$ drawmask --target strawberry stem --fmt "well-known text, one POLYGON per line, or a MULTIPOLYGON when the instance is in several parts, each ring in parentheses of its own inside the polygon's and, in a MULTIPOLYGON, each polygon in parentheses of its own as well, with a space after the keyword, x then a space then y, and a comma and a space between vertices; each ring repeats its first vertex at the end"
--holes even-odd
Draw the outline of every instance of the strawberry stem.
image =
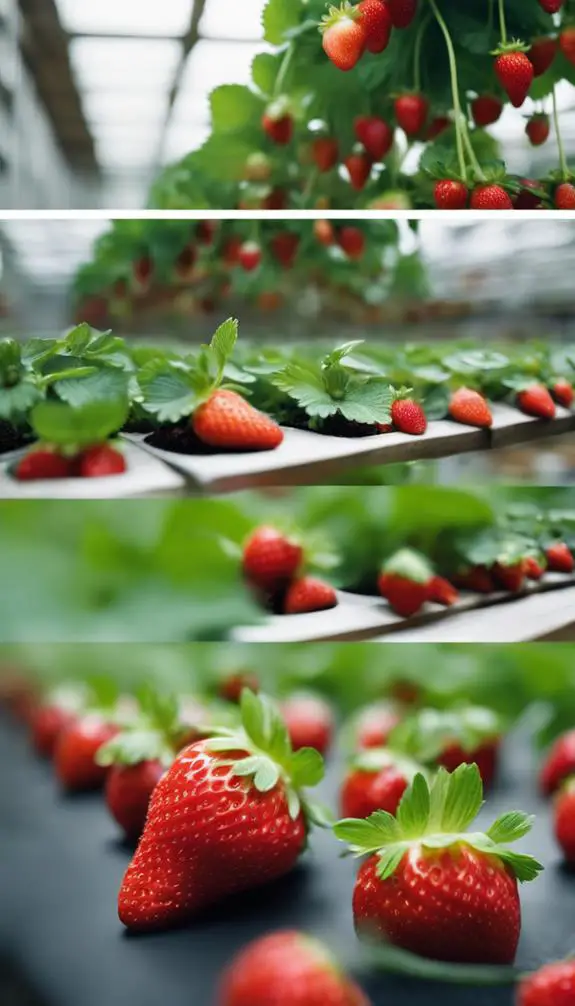
POLYGON ((487 26, 489 34, 493 31, 494 15, 494 0, 488 0, 488 21, 487 26))
POLYGON ((283 93, 284 84, 295 53, 295 47, 293 43, 290 43, 284 55, 276 80, 274 85, 273 96, 276 97, 283 93))
POLYGON ((504 0, 498 0, 499 17, 500 27, 501 44, 504 45, 507 43, 507 32, 505 16, 504 5, 504 0))
POLYGON ((485 181, 485 176, 481 166, 475 154, 471 141, 467 127, 467 123, 462 124, 462 133, 464 142, 470 162, 477 179, 480 181, 485 181))
POLYGON ((421 90, 421 55, 423 40, 431 18, 427 16, 421 22, 416 38, 414 50, 414 89, 418 94, 421 90))
POLYGON ((569 180, 569 171, 566 159, 562 135, 560 128, 556 90, 555 85, 552 92, 553 108, 553 116, 558 148, 560 168, 564 182, 569 180))
POLYGON ((430 0, 430 5, 437 21, 444 35, 448 52, 455 119, 456 137, 457 150, 460 172, 463 181, 467 183, 467 168, 465 160, 462 130, 462 112, 459 89, 456 56, 451 36, 448 27, 437 6, 435 0, 430 0))

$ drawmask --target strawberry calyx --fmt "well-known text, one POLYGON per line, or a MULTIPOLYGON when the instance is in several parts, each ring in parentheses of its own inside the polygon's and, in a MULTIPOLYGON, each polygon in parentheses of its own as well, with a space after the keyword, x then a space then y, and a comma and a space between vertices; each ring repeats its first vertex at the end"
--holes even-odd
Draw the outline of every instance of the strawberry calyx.
POLYGON ((283 784, 290 817, 294 821, 303 810, 308 826, 313 823, 324 827, 330 821, 322 809, 310 803, 303 791, 306 787, 314 787, 322 780, 324 773, 324 760, 316 749, 308 747, 293 751, 287 727, 278 707, 270 698, 261 693, 256 694, 247 688, 242 691, 240 702, 240 725, 236 728, 214 728, 213 735, 205 743, 206 749, 215 754, 234 753, 234 758, 223 759, 232 766, 234 775, 251 779, 254 786, 261 793, 269 792, 279 783, 283 784), (237 757, 237 752, 246 752, 245 756, 237 757))
POLYGON ((285 95, 280 95, 267 105, 265 111, 265 117, 272 122, 276 123, 288 116, 293 116, 293 104, 291 99, 285 95))
POLYGON ((425 584, 429 582, 433 575, 432 567, 424 556, 414 550, 406 548, 402 548, 389 558, 384 564, 382 572, 385 574, 403 578, 414 583, 425 584))
POLYGON ((483 804, 483 786, 477 765, 461 765, 451 774, 441 767, 430 786, 422 774, 418 774, 403 795, 395 816, 385 811, 376 811, 366 819, 343 819, 333 826, 335 837, 348 845, 350 853, 355 856, 377 855, 377 876, 383 881, 394 875, 407 852, 414 850, 432 854, 436 851, 467 846, 487 856, 499 859, 515 876, 520 883, 534 880, 544 868, 535 858, 515 851, 508 847, 529 833, 534 819, 520 811, 511 811, 503 814, 484 832, 468 832, 483 804))
POLYGON ((356 21, 361 18, 361 12, 358 7, 346 0, 340 6, 330 5, 327 13, 323 16, 319 26, 319 31, 323 33, 336 24, 344 19, 356 21))
POLYGON ((368 748, 354 754, 349 764, 350 770, 377 774, 387 768, 396 768, 411 783, 418 773, 428 778, 427 770, 419 763, 405 754, 391 747, 387 746, 376 748, 368 748))
POLYGON ((470 753, 490 741, 497 741, 504 731, 504 725, 500 716, 491 709, 478 706, 465 706, 465 707, 443 710, 427 708, 419 710, 406 718, 394 728, 390 735, 389 744, 391 748, 407 755, 421 764, 433 763, 449 746, 456 744, 466 753, 470 753))
POLYGON ((512 40, 507 42, 500 42, 497 48, 491 51, 491 55, 495 56, 506 55, 512 53, 522 52, 523 53, 528 53, 532 45, 521 40, 512 40))
POLYGON ((115 764, 126 765, 134 765, 146 761, 159 761, 166 769, 171 765, 182 742, 189 730, 189 726, 181 721, 179 703, 175 696, 159 694, 149 687, 144 687, 139 694, 139 714, 98 751, 96 758, 98 764, 105 767, 115 764))

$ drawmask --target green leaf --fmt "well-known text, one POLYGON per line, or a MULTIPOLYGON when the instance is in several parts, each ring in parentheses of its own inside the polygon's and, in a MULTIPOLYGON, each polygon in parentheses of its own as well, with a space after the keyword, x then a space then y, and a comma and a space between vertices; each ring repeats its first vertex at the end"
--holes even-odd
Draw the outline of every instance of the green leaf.
POLYGON ((514 842, 520 839, 526 835, 531 831, 534 821, 534 817, 518 811, 510 811, 500 816, 491 826, 487 832, 488 837, 497 844, 505 844, 514 842))
POLYGON ((397 810, 397 820, 402 836, 406 839, 419 838, 424 834, 428 823, 430 807, 429 789, 426 780, 422 774, 417 773, 412 783, 404 793, 397 810))
POLYGON ((213 128, 215 133, 237 132, 252 123, 254 119, 258 122, 264 110, 265 104, 261 97, 256 94, 246 86, 235 84, 224 84, 213 90, 210 96, 210 104, 213 128))
POLYGON ((324 762, 322 757, 316 749, 312 748, 302 748, 292 755, 290 763, 290 772, 293 785, 297 788, 316 785, 324 778, 324 762))
POLYGON ((40 438, 48 442, 59 446, 74 445, 88 445, 105 441, 125 424, 128 413, 128 402, 120 400, 92 402, 79 409, 74 409, 70 406, 54 402, 44 402, 36 406, 31 415, 31 424, 40 438))
POLYGON ((266 702, 263 696, 257 695, 248 688, 244 688, 241 695, 240 708, 242 725, 246 733, 256 746, 265 751, 269 743, 269 719, 266 702))
POLYGON ((446 794, 444 810, 442 820, 442 830, 446 832, 461 832, 466 830, 478 814, 483 802, 483 786, 480 773, 476 764, 462 764, 451 774, 446 794))
POLYGON ((346 419, 353 421, 370 425, 381 424, 388 424, 391 420, 391 407, 395 396, 393 391, 385 382, 374 379, 364 379, 357 377, 351 377, 348 383, 344 400, 339 403, 339 409, 346 419))
POLYGON ((16 421, 24 419, 35 405, 42 400, 42 393, 32 382, 24 380, 12 387, 4 388, 0 387, 0 419, 11 421, 16 421))
POLYGON ((252 62, 251 72, 253 84, 267 97, 271 97, 273 93, 274 87, 282 60, 282 56, 267 52, 257 53, 252 62))
POLYGON ((323 376, 319 370, 311 364, 294 362, 290 362, 283 370, 273 375, 271 379, 274 386, 296 400, 301 407, 307 411, 310 416, 325 418, 336 413, 340 404, 335 402, 324 386, 323 376))
POLYGON ((287 32, 299 25, 302 7, 301 0, 269 0, 264 10, 262 19, 264 31, 264 40, 272 45, 281 45, 285 40, 287 32))
POLYGON ((156 416, 160 423, 176 423, 180 420, 191 416, 198 404, 198 396, 197 389, 190 374, 183 371, 177 371, 166 364, 166 369, 149 379, 145 378, 141 382, 144 398, 142 405, 145 411, 156 416))
POLYGON ((102 368, 86 378, 73 378, 54 382, 53 389, 60 398, 75 408, 81 407, 93 401, 128 398, 128 375, 120 369, 102 368))
POLYGON ((231 318, 222 323, 216 331, 210 343, 210 348, 216 361, 217 369, 217 382, 219 383, 222 377, 224 369, 229 359, 232 354, 237 341, 238 333, 238 320, 231 318))
POLYGON ((478 350, 477 351, 467 350, 446 356, 443 360, 443 365, 454 372, 462 374, 473 374, 479 371, 492 371, 503 370, 511 364, 508 357, 499 352, 478 350))
POLYGON ((333 828, 334 834, 337 839, 347 843, 354 854, 361 855, 372 852, 377 852, 401 840, 401 836, 396 819, 390 814, 384 811, 376 811, 366 819, 344 819, 336 823, 333 828))

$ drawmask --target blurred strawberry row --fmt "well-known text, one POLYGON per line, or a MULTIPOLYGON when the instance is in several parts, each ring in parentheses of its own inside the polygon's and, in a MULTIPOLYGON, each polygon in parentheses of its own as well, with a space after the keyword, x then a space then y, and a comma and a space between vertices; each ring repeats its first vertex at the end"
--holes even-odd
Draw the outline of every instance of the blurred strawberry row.
MULTIPOLYGON (((34 751, 51 762, 59 786, 68 793, 103 790, 107 810, 135 849, 118 893, 118 917, 129 930, 146 931, 180 927, 230 895, 245 892, 290 872, 298 860, 314 827, 326 828, 354 854, 362 857, 350 904, 358 938, 366 941, 376 967, 398 951, 402 969, 412 974, 424 962, 447 962, 452 978, 462 977, 461 965, 475 966, 475 980, 510 981, 521 930, 519 884, 536 881, 544 866, 530 855, 516 852, 513 843, 529 834, 533 819, 518 810, 503 813, 484 831, 473 822, 496 782, 502 744, 511 720, 488 708, 461 702, 430 706, 423 689, 397 675, 393 687, 341 724, 336 706, 319 693, 293 692, 276 701, 261 691, 257 674, 246 671, 213 675, 210 693, 171 694, 147 684, 121 695, 110 678, 68 682, 46 691, 24 672, 3 668, 2 705, 27 729, 34 751), (323 781, 324 758, 334 754, 336 734, 347 759, 339 784, 340 822, 315 800, 312 791, 323 781)), ((319 1006, 327 1001, 344 1006, 366 1006, 368 1000, 323 947, 301 932, 271 933, 244 949, 230 964, 217 990, 217 1006, 319 1006)), ((575 863, 575 730, 561 732, 542 760, 537 787, 545 799, 551 799, 548 824, 567 863, 575 863)), ((556 963, 523 980, 517 990, 517 1004, 568 1003, 575 988, 575 964, 556 963), (548 999, 533 998, 539 989, 547 990, 548 999)))

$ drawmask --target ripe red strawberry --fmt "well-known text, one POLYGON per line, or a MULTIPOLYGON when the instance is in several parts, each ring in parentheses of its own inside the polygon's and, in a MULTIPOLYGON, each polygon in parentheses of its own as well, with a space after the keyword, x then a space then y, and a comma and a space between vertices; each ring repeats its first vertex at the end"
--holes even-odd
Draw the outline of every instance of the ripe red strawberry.
MULTIPOLYGON (((334 228, 331 222, 327 220, 315 220, 313 226, 313 230, 314 236, 319 243, 325 246, 329 246, 333 245, 336 239, 336 236, 334 228)), ((363 249, 363 242, 362 244, 362 251, 363 249)), ((357 233, 362 233, 358 231, 357 233)))
POLYGON ((91 446, 81 453, 74 463, 74 473, 84 478, 97 478, 121 474, 127 471, 126 461, 122 452, 116 449, 111 444, 105 443, 91 446))
POLYGON ((575 399, 575 392, 571 383, 565 379, 558 379, 553 384, 551 390, 553 397, 557 403, 565 408, 570 409, 572 406, 575 399))
POLYGON ((524 561, 524 567, 525 575, 529 580, 536 581, 540 580, 544 575, 546 567, 538 559, 533 556, 527 556, 524 561))
POLYGON ((301 614, 330 609, 336 606, 338 602, 336 593, 332 586, 316 578, 305 576, 293 581, 287 591, 284 601, 283 609, 285 614, 301 614))
POLYGON ((450 607, 457 603, 460 596, 458 590, 445 578, 436 575, 432 577, 428 585, 428 600, 446 607, 450 607))
POLYGON ((244 243, 239 236, 231 236, 226 242, 222 254, 222 259, 225 264, 229 266, 233 266, 239 264, 240 260, 240 254, 244 243))
POLYGON ((283 189, 275 187, 261 202, 261 208, 269 210, 282 210, 286 208, 288 199, 286 193, 283 189))
POLYGON ((575 775, 575 728, 562 734, 554 743, 544 760, 540 774, 540 787, 543 794, 547 796, 554 794, 567 779, 570 775, 575 775))
POLYGON ((568 960, 549 964, 543 967, 538 971, 522 980, 517 994, 517 1006, 571 1006, 575 999, 575 961, 568 960))
POLYGON ((266 592, 274 592, 286 586, 292 579, 296 577, 304 559, 304 551, 301 544, 269 526, 260 526, 252 533, 244 545, 243 554, 243 573, 250 583, 266 592))
POLYGON ((575 865, 575 776, 572 776, 560 790, 556 797, 554 809, 554 818, 555 836, 563 852, 565 861, 571 865, 575 865))
POLYGON ((389 702, 378 702, 365 707, 356 717, 354 726, 355 740, 355 746, 359 749, 382 747, 387 744, 390 734, 401 721, 401 715, 397 706, 389 702))
POLYGON ((262 259, 262 252, 260 246, 255 241, 249 241, 242 243, 238 253, 238 264, 246 271, 251 272, 258 268, 262 259))
POLYGON ((496 562, 493 567, 492 572, 494 578, 497 584, 505 590, 514 593, 518 592, 523 588, 525 579, 525 570, 524 561, 521 560, 512 564, 508 564, 500 562, 496 562))
POLYGON ((495 64, 495 72, 501 85, 506 92, 513 106, 517 108, 522 106, 527 96, 534 77, 534 68, 526 54, 520 51, 508 51, 496 57, 495 64))
POLYGON ((424 557, 409 549, 401 549, 385 563, 378 580, 378 588, 380 593, 388 602, 393 611, 405 618, 413 616, 421 610, 427 600, 429 582, 432 577, 432 571, 424 557))
POLYGON ((391 416, 394 427, 399 431, 411 435, 421 435, 425 433, 427 428, 427 420, 422 406, 411 399, 398 399, 393 402, 391 409, 391 416))
POLYGON ((459 210, 467 208, 469 197, 469 191, 466 185, 462 182, 446 179, 437 182, 434 189, 434 197, 437 208, 445 210, 459 210))
POLYGON ((437 759, 437 763, 445 768, 450 772, 454 772, 461 764, 476 764, 479 771, 483 785, 486 790, 491 788, 494 782, 498 767, 499 759, 499 738, 482 744, 470 751, 466 751, 460 744, 450 744, 437 759))
POLYGON ((288 114, 280 114, 277 118, 272 108, 268 110, 262 117, 262 127, 266 133, 276 145, 285 145, 289 144, 293 136, 294 122, 293 117, 288 114))
POLYGON ((335 235, 335 239, 340 248, 344 251, 348 258, 353 260, 359 259, 363 256, 365 248, 365 235, 359 228, 351 226, 343 226, 336 231, 335 235))
POLYGON ((461 764, 477 764, 484 788, 492 786, 498 765, 502 727, 498 716, 488 709, 471 705, 450 710, 421 709, 411 714, 392 736, 392 746, 408 754, 419 763, 433 767, 441 766, 453 773, 461 764))
POLYGON ((373 748, 354 758, 343 782, 340 796, 341 812, 344 817, 364 819, 379 809, 395 815, 400 801, 408 786, 420 769, 415 762, 391 750, 384 748, 373 748))
POLYGON ((566 182, 561 184, 556 188, 554 196, 554 204, 556 209, 565 210, 575 210, 575 185, 566 182))
POLYGON ((242 691, 247 687, 256 694, 260 689, 259 680, 256 675, 249 672, 238 672, 227 676, 218 684, 218 695, 226 701, 237 704, 240 702, 242 691))
POLYGON ((396 119, 399 125, 409 137, 418 135, 424 128, 429 112, 429 102, 423 95, 417 94, 405 94, 396 98, 394 105, 396 119))
POLYGON ((273 254, 276 259, 284 268, 289 269, 293 266, 298 250, 300 242, 299 235, 288 231, 277 234, 273 237, 271 243, 271 249, 273 254))
POLYGON ((78 697, 71 694, 57 692, 33 709, 30 722, 31 740, 35 751, 42 757, 52 759, 57 741, 61 733, 75 722, 79 707, 78 697))
POLYGON ((552 14, 556 13, 560 11, 564 4, 565 0, 538 0, 539 4, 543 10, 547 13, 552 14))
POLYGON ((188 244, 179 254, 175 263, 175 269, 176 277, 182 281, 188 281, 193 276, 197 255, 194 245, 188 244))
POLYGON ((478 391, 463 387, 452 393, 449 404, 449 414, 451 418, 458 422, 482 428, 490 428, 493 423, 493 418, 487 401, 478 391))
POLYGON ((489 94, 480 95, 472 101, 471 106, 472 117, 476 126, 483 128, 492 124, 498 121, 503 111, 503 104, 500 99, 489 94))
POLYGON ((566 544, 561 542, 557 542, 549 546, 545 551, 549 571, 565 573, 570 573, 574 571, 575 567, 575 558, 566 544))
POLYGON ((254 941, 241 951, 224 972, 215 1006, 288 1006, 371 1006, 357 985, 348 979, 323 945, 306 934, 287 930, 269 934, 254 941))
POLYGON ((352 853, 368 856, 358 870, 353 897, 353 912, 356 931, 373 939, 376 934, 393 945, 426 958, 468 964, 512 964, 520 936, 521 914, 517 881, 533 880, 543 867, 531 857, 514 853, 509 845, 530 830, 531 820, 525 814, 502 815, 485 834, 466 832, 481 807, 483 792, 477 765, 462 765, 451 776, 441 768, 430 789, 423 775, 417 775, 404 795, 394 818, 382 812, 363 821, 348 818, 334 825, 335 837, 349 844, 352 853))
POLYGON ((213 392, 205 403, 198 407, 192 417, 192 423, 195 434, 206 444, 213 447, 230 450, 249 451, 270 450, 279 446, 283 440, 283 431, 271 418, 257 410, 234 391, 220 389, 213 392))
POLYGON ((545 190, 544 184, 532 179, 521 179, 520 183, 522 187, 519 192, 513 198, 515 209, 520 210, 541 208, 543 204, 541 196, 532 190, 545 190))
POLYGON ((429 142, 435 139, 452 126, 452 120, 446 116, 436 116, 429 124, 425 133, 425 139, 429 142))
POLYGON ((313 159, 320 172, 328 172, 338 163, 339 155, 339 148, 337 140, 329 137, 319 137, 313 141, 311 149, 313 159))
POLYGON ((387 4, 390 9, 393 27, 403 29, 409 27, 415 17, 417 10, 417 0, 387 0, 387 4))
POLYGON ((155 269, 153 261, 149 255, 144 255, 133 263, 133 275, 136 285, 142 290, 146 290, 149 286, 153 277, 155 269))
POLYGON ((254 888, 289 873, 305 847, 309 823, 307 798, 303 807, 302 787, 318 784, 324 772, 320 754, 309 749, 300 755, 291 751, 287 730, 276 707, 266 697, 244 690, 241 702, 242 725, 236 730, 221 729, 212 739, 199 741, 183 749, 154 789, 142 838, 122 882, 118 905, 121 922, 132 930, 162 929, 181 924, 229 895, 254 888), (275 759, 281 750, 281 764, 275 759))
POLYGON ((545 419, 553 419, 556 414, 556 406, 547 388, 541 384, 534 383, 523 391, 519 392, 517 396, 517 404, 520 410, 528 415, 545 419))
POLYGON ((322 43, 325 53, 338 69, 346 72, 353 69, 365 51, 366 43, 366 34, 360 11, 349 3, 345 3, 340 9, 331 8, 329 12, 322 20, 320 27, 323 36, 322 43))
POLYGON ((553 62, 557 53, 558 47, 558 42, 556 38, 550 37, 541 37, 532 42, 531 48, 527 54, 534 68, 534 76, 538 77, 542 75, 549 69, 553 62))
POLYGON ((350 179, 350 183, 354 189, 359 191, 364 188, 371 174, 372 162, 370 158, 365 154, 358 153, 350 155, 343 161, 349 173, 350 179))
POLYGON ((563 53, 570 63, 571 62, 575 66, 575 26, 571 25, 564 28, 559 37, 559 45, 563 53))
POLYGON ((482 184, 475 187, 471 196, 470 208, 476 210, 508 210, 514 208, 513 203, 509 195, 501 185, 490 183, 492 184, 482 184))
POLYGON ((218 231, 219 223, 218 221, 210 220, 203 220, 198 222, 195 233, 199 243, 205 246, 209 246, 213 244, 216 235, 218 231))
POLYGON ((59 735, 54 752, 54 765, 57 778, 64 789, 70 792, 78 792, 101 788, 105 782, 108 769, 96 763, 96 756, 100 748, 119 732, 117 727, 95 715, 87 715, 74 722, 59 735))
POLYGON ((105 786, 105 799, 109 811, 129 840, 135 840, 139 838, 144 828, 150 800, 156 786, 165 771, 164 765, 159 760, 145 760, 129 765, 117 764, 112 766, 108 774, 105 786))
POLYGON ((17 463, 14 474, 17 480, 26 481, 67 478, 72 475, 72 461, 47 448, 41 448, 32 450, 17 463))
POLYGON ((358 5, 361 16, 360 23, 365 33, 365 47, 371 53, 380 53, 384 51, 389 43, 392 27, 392 18, 388 4, 382 0, 362 0, 358 5))
MULTIPOLYGON (((383 119, 373 116, 364 116, 356 119, 354 125, 354 131, 358 141, 362 143, 367 153, 374 163, 383 160, 392 148, 394 137, 393 129, 383 119)), ((382 0, 373 0, 382 6, 382 0)))
POLYGON ((550 121, 549 116, 545 113, 536 113, 527 122, 525 132, 532 146, 539 146, 544 144, 548 139, 550 132, 550 121))
POLYGON ((320 754, 325 755, 332 743, 335 726, 333 710, 327 701, 319 696, 303 693, 293 695, 281 704, 281 713, 286 724, 291 744, 294 751, 307 747, 316 749, 320 754))
POLYGON ((489 594, 495 590, 495 585, 491 573, 487 567, 483 565, 476 565, 459 570, 453 578, 460 588, 469 590, 478 593, 489 594))

